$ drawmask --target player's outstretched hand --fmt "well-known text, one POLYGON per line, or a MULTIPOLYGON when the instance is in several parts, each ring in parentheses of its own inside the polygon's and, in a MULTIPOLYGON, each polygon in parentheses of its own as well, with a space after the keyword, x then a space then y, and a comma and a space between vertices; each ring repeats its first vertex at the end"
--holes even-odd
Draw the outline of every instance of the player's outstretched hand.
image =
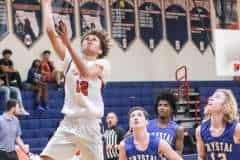
POLYGON ((67 29, 66 25, 63 21, 59 21, 59 23, 56 28, 56 31, 60 37, 63 43, 66 45, 69 43, 70 43, 70 42, 67 29))

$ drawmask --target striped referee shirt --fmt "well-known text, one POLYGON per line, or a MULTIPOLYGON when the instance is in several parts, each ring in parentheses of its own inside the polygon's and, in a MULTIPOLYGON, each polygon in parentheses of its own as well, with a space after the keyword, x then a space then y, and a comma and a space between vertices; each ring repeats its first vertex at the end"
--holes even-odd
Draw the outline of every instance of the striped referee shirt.
MULTIPOLYGON (((113 127, 115 128, 109 128, 105 130, 104 135, 106 145, 113 145, 111 146, 119 145, 119 144, 123 138, 124 136, 124 131, 123 129, 118 127, 113 127)), ((118 151, 116 147, 111 148, 113 149, 107 150, 106 149, 106 154, 107 160, 112 159, 114 159, 118 158, 118 151)))

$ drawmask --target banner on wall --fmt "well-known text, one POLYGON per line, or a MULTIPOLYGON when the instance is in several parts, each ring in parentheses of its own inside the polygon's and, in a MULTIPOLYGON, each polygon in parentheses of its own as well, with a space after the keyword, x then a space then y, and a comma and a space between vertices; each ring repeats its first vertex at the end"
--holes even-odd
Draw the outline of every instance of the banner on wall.
POLYGON ((238 17, 239 17, 237 9, 238 9, 238 6, 239 0, 227 0, 223 1, 217 0, 213 0, 214 4, 215 11, 216 17, 216 28, 221 29, 239 29, 239 22, 238 17))
POLYGON ((30 0, 32 1, 26 0, 12 0, 12 4, 13 28, 14 32, 19 39, 23 42, 26 47, 31 47, 39 38, 42 32, 42 20, 40 0, 30 0))
POLYGON ((80 23, 80 34, 82 35, 86 32, 93 29, 102 30, 106 30, 106 13, 105 0, 78 0, 79 5, 80 23))
POLYGON ((112 37, 118 44, 122 49, 126 50, 134 40, 136 38, 135 25, 136 27, 135 20, 135 14, 134 7, 135 3, 134 0, 112 0, 110 4, 110 15, 111 23, 111 33, 112 37))
POLYGON ((165 17, 166 27, 166 33, 167 39, 173 48, 178 52, 182 51, 181 50, 188 40, 188 36, 187 17, 187 12, 186 14, 187 6, 187 0, 164 0, 165 17))
POLYGON ((205 53, 204 52, 208 46, 212 38, 211 29, 211 23, 210 16, 211 18, 210 11, 210 1, 208 0, 195 0, 195 2, 194 4, 192 0, 189 0, 190 17, 191 33, 191 38, 194 44, 199 50, 201 53, 205 53))
POLYGON ((162 13, 161 14, 162 7, 161 0, 147 0, 149 1, 143 0, 138 0, 138 19, 139 27, 140 37, 143 41, 146 46, 151 50, 149 51, 154 51, 154 50, 161 40, 162 40, 163 36, 163 32, 162 13))
POLYGON ((0 40, 1 40, 6 37, 6 36, 8 33, 8 21, 7 8, 7 4, 6 0, 0 0, 0 40))
POLYGON ((74 0, 54 0, 52 4, 53 10, 53 19, 55 24, 57 24, 60 22, 58 21, 62 21, 66 24, 69 35, 69 37, 71 40, 75 38, 76 34, 75 22, 74 5, 74 0))

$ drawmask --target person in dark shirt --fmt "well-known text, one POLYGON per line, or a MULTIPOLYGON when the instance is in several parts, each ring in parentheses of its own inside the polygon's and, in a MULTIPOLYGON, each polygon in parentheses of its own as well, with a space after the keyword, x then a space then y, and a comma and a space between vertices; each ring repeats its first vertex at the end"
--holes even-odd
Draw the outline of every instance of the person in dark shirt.
POLYGON ((41 71, 40 69, 41 61, 37 59, 35 59, 32 64, 31 68, 29 69, 28 74, 27 82, 31 84, 31 89, 36 92, 37 96, 36 97, 36 105, 38 110, 43 111, 48 108, 48 87, 47 83, 43 82, 42 79, 41 71))
POLYGON ((29 115, 29 114, 24 108, 21 93, 20 89, 22 85, 22 84, 19 72, 16 71, 13 67, 13 63, 10 58, 12 54, 12 51, 8 49, 4 49, 2 53, 3 57, 4 58, 0 59, 0 91, 4 93, 4 103, 5 103, 10 99, 11 95, 15 96, 13 98, 17 99, 19 101, 21 110, 21 115, 29 115))
POLYGON ((17 87, 21 89, 22 87, 22 83, 20 75, 18 71, 14 69, 14 67, 13 63, 11 59, 12 53, 12 51, 8 49, 4 49, 6 50, 3 50, 2 54, 3 58, 1 59, 0 60, 0 73, 3 74, 7 75, 7 78, 5 79, 5 83, 9 84, 8 85, 17 87))
POLYGON ((123 139, 124 135, 124 130, 122 128, 118 127, 117 128, 118 119, 117 115, 113 112, 109 112, 106 117, 107 128, 104 133, 105 142, 106 156, 106 160, 118 160, 118 146, 121 140, 123 139))

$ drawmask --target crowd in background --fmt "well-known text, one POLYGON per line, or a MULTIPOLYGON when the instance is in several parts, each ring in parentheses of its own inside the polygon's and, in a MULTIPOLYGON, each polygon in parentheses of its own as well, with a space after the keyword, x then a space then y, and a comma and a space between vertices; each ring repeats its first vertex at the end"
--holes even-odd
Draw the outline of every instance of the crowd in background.
POLYGON ((14 66, 14 64, 11 58, 13 53, 10 49, 6 49, 2 51, 2 57, 0 60, 0 92, 3 92, 4 104, 12 97, 18 100, 20 104, 21 112, 22 115, 29 115, 29 112, 25 110, 22 99, 21 92, 22 89, 25 88, 32 90, 36 93, 36 97, 34 109, 41 111, 43 111, 49 108, 48 103, 48 83, 55 83, 58 89, 63 81, 63 73, 55 68, 54 64, 50 59, 51 52, 48 50, 43 51, 41 55, 40 59, 33 60, 32 64, 29 68, 26 83, 23 83, 20 75, 18 70, 14 66))

